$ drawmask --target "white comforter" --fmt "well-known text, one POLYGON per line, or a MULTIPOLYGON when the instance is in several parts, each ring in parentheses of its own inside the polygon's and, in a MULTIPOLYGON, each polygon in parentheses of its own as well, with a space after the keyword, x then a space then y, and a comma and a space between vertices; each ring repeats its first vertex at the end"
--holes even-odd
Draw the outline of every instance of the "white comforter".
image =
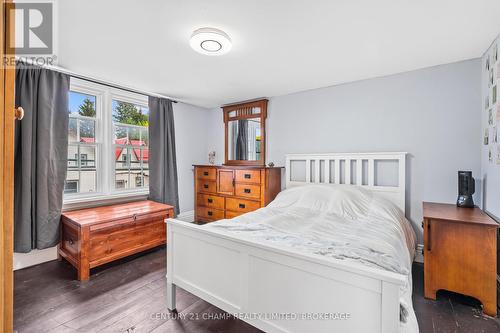
POLYGON ((415 249, 415 234, 401 210, 389 201, 379 197, 371 191, 361 187, 348 185, 308 185, 288 189, 280 193, 273 202, 266 207, 229 220, 223 220, 206 225, 206 227, 234 236, 274 245, 283 248, 292 248, 296 250, 324 257, 330 260, 348 260, 402 274, 407 277, 407 283, 401 290, 401 332, 419 332, 411 298, 412 292, 411 267, 415 249))

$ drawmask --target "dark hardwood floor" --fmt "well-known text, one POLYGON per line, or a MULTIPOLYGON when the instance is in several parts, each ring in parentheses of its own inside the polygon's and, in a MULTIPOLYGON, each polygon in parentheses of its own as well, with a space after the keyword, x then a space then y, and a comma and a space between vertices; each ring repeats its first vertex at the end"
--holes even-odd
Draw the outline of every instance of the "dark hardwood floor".
MULTIPOLYGON (((76 272, 68 263, 55 261, 21 270, 15 272, 15 331, 20 332, 160 332, 260 332, 243 321, 232 318, 220 318, 224 312, 204 301, 178 288, 177 296, 178 318, 172 318, 165 306, 165 276, 166 270, 165 249, 161 248, 142 255, 138 255, 92 270, 90 282, 82 283, 75 280, 76 272)), ((439 293, 437 302, 423 299, 423 266, 415 263, 413 272, 414 282, 414 304, 421 332, 500 332, 500 320, 481 315, 480 305, 472 299, 449 293, 439 293)))

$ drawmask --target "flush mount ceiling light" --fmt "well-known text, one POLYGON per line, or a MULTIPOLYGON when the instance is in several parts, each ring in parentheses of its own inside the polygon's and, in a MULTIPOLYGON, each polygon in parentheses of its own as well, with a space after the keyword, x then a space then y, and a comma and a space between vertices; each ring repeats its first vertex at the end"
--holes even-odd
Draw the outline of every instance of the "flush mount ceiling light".
POLYGON ((201 28, 194 31, 191 37, 190 42, 191 47, 196 51, 202 54, 214 56, 215 55, 221 55, 229 52, 232 46, 231 40, 227 34, 223 31, 218 29, 212 28, 201 28))

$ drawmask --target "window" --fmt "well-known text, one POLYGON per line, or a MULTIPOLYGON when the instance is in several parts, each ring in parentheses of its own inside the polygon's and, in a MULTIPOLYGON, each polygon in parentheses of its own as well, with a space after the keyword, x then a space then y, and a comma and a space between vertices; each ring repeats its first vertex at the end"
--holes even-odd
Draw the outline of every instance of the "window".
POLYGON ((97 175, 96 162, 97 154, 96 125, 96 96, 75 91, 70 91, 69 100, 68 149, 68 167, 64 193, 83 193, 96 192, 97 188, 97 175))
POLYGON ((65 186, 64 193, 77 193, 78 191, 78 181, 74 181, 75 180, 71 181, 66 181, 65 186))
POLYGON ((69 114, 68 135, 68 166, 64 192, 64 198, 65 202, 93 200, 112 195, 130 195, 130 192, 147 194, 149 183, 149 138, 148 129, 149 113, 147 96, 137 94, 77 79, 71 78, 68 109, 69 114))
POLYGON ((118 180, 114 183, 116 184, 116 188, 125 188, 126 184, 126 181, 124 180, 118 180))
POLYGON ((149 110, 147 107, 119 100, 112 100, 112 111, 114 135, 115 176, 115 189, 126 189, 147 187, 149 184, 149 168, 148 164, 149 150, 149 137, 148 132, 149 110))

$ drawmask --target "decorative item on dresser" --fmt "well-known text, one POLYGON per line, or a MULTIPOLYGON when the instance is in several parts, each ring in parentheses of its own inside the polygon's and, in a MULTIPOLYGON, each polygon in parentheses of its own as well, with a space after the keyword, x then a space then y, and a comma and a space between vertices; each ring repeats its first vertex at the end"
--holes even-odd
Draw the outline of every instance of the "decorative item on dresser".
POLYGON ((58 251, 59 256, 65 259, 78 270, 78 280, 84 281, 89 279, 89 272, 91 268, 161 245, 166 243, 166 228, 164 219, 174 217, 174 211, 172 206, 147 200, 128 203, 65 212, 62 216, 61 231, 61 240, 58 251))
POLYGON ((232 218, 247 212, 252 211, 265 206, 274 199, 281 189, 281 172, 282 168, 278 167, 271 168, 267 167, 237 166, 228 166, 194 165, 195 183, 195 222, 209 222, 227 218, 232 218))
POLYGON ((477 298, 482 302, 485 314, 496 316, 497 312, 496 286, 497 264, 496 256, 497 236, 497 229, 500 225, 478 208, 460 208, 455 205, 423 202, 424 216, 424 285, 426 298, 436 299, 436 292, 441 289, 456 292, 477 298))

